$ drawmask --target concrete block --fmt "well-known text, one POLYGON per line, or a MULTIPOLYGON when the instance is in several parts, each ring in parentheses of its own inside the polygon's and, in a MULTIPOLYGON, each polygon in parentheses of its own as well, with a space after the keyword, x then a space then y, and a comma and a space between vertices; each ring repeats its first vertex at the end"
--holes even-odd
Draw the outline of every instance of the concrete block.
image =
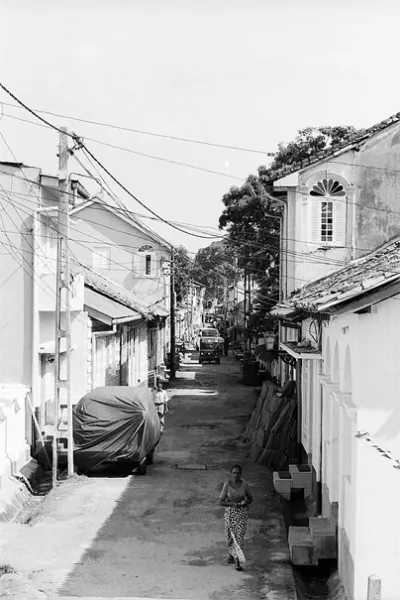
POLYGON ((335 528, 329 518, 319 517, 311 517, 309 523, 309 527, 311 535, 318 535, 335 534, 335 528))
POLYGON ((308 528, 309 527, 300 527, 293 526, 289 527, 288 542, 291 562, 295 565, 299 566, 304 565, 318 565, 318 557, 316 553, 312 537, 308 528))
POLYGON ((279 471, 274 471, 273 474, 273 483, 275 491, 279 494, 285 497, 288 496, 290 497, 292 486, 292 479, 289 472, 279 471))
POLYGON ((293 487, 301 489, 308 488, 312 488, 312 471, 310 465, 289 465, 289 471, 291 474, 293 482, 293 487))
POLYGON ((317 554, 320 559, 337 559, 337 540, 336 529, 330 520, 327 518, 315 517, 317 518, 310 518, 309 524, 309 528, 317 554))

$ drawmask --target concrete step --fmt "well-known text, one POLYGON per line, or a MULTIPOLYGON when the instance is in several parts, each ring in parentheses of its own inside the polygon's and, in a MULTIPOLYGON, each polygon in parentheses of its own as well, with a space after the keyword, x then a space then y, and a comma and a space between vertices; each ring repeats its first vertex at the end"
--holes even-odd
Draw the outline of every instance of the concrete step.
POLYGON ((289 471, 273 471, 273 483, 275 491, 280 495, 287 500, 290 500, 291 495, 292 483, 293 483, 291 475, 289 471))
POLYGON ((313 565, 318 565, 318 557, 312 536, 311 535, 308 527, 304 527, 290 526, 289 528, 288 541, 291 563, 298 566, 313 565))
POLYGON ((309 523, 309 529, 317 554, 320 559, 333 559, 337 558, 337 536, 335 527, 328 518, 317 517, 315 518, 310 518, 309 523))

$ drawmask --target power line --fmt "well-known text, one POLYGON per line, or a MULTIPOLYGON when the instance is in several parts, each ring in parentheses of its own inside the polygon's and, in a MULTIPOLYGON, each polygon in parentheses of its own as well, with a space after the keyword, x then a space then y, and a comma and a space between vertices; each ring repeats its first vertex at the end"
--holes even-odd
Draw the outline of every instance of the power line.
MULTIPOLYGON (((84 144, 80 141, 80 146, 83 148, 84 152, 88 154, 120 187, 147 210, 162 221, 181 232, 200 238, 207 239, 211 239, 223 236, 206 236, 188 232, 166 220, 161 217, 140 200, 133 194, 104 166, 84 144)), ((2 84, 0 83, 1 87, 22 106, 41 121, 56 131, 60 131, 60 129, 56 127, 38 115, 15 96, 2 84)), ((77 136, 69 134, 76 142, 77 140, 77 136)), ((274 252, 278 250, 273 247, 274 252)), ((288 255, 291 251, 287 251, 288 255)))
MULTIPOLYGON (((289 257, 291 256, 305 262, 317 264, 324 264, 332 266, 343 266, 346 262, 333 259, 328 260, 323 257, 313 257, 312 255, 305 253, 301 253, 285 249, 283 252, 289 257)), ((278 249, 270 245, 263 245, 257 242, 253 242, 248 240, 237 239, 236 244, 241 247, 245 245, 250 247, 255 246, 266 251, 278 251, 278 249)), ((85 217, 81 217, 85 222, 100 225, 105 228, 120 233, 120 230, 105 224, 94 221, 85 217)), ((104 245, 104 239, 98 238, 90 234, 84 234, 88 237, 104 245)), ((137 248, 131 245, 118 244, 120 247, 137 248)), ((78 240, 73 238, 70 240, 87 247, 78 240)), ((70 225, 72 229, 78 232, 80 232, 79 228, 70 225)), ((133 233, 126 232, 126 234, 135 237, 140 237, 133 233)), ((22 195, 16 192, 11 192, 14 196, 18 197, 22 195)), ((22 205, 15 200, 13 201, 20 206, 22 205)), ((141 238, 146 240, 149 238, 141 238)), ((225 239, 222 235, 221 238, 225 239)))
MULTIPOLYGON (((179 161, 141 152, 133 149, 111 144, 107 142, 92 138, 86 137, 85 139, 98 144, 146 158, 192 169, 196 171, 208 173, 243 182, 245 181, 245 177, 241 177, 195 165, 181 161, 179 161)), ((17 117, 4 113, 3 116, 12 119, 45 128, 56 128, 53 126, 38 124, 29 120, 17 117)), ((42 121, 46 122, 43 118, 42 121)))
MULTIPOLYGON (((94 155, 82 142, 80 142, 75 134, 67 133, 68 136, 76 142, 79 141, 82 148, 96 163, 99 167, 103 169, 112 180, 132 198, 152 214, 173 228, 184 233, 188 233, 182 229, 170 223, 159 215, 140 200, 121 183, 94 155)), ((39 120, 57 132, 62 133, 61 129, 57 127, 39 115, 37 114, 18 98, 0 82, 0 87, 8 94, 19 104, 39 120)), ((190 234, 196 237, 207 239, 212 239, 208 236, 202 236, 195 234, 190 234)))
MULTIPOLYGON (((190 138, 186 138, 142 130, 105 123, 61 114, 49 111, 34 109, 37 114, 45 114, 56 117, 75 121, 112 129, 129 132, 137 134, 149 136, 176 141, 218 148, 271 156, 272 153, 264 151, 229 145, 198 140, 190 138)), ((21 109, 21 106, 5 102, 1 102, 6 106, 21 109)))
POLYGON ((163 222, 167 224, 177 230, 192 236, 204 239, 213 239, 213 236, 206 236, 195 234, 189 234, 183 229, 174 225, 159 215, 140 200, 121 183, 94 155, 85 145, 84 149, 85 153, 89 155, 96 163, 100 167, 101 167, 108 176, 132 198, 152 214, 163 222))
MULTIPOLYGON (((228 234, 213 234, 193 224, 175 222, 171 221, 171 223, 194 229, 203 233, 210 233, 212 239, 226 240, 232 242, 228 234)), ((123 207, 112 207, 112 211, 121 212, 126 216, 129 215, 137 217, 152 219, 160 221, 159 217, 150 217, 130 210, 123 205, 123 207)), ((260 242, 250 241, 245 238, 237 238, 237 243, 242 243, 246 245, 258 247, 262 250, 271 249, 277 252, 277 248, 259 243, 260 242)), ((400 214, 400 212, 389 209, 384 209, 377 207, 364 206, 360 203, 348 201, 349 205, 357 205, 372 210, 382 211, 391 214, 400 214)), ((282 237, 282 241, 290 241, 320 247, 320 242, 313 242, 308 240, 282 237)), ((93 199, 101 205, 103 205, 103 209, 106 210, 110 207, 99 198, 93 199)), ((279 241, 280 237, 266 234, 264 236, 273 240, 279 241)), ((356 250, 370 252, 371 248, 355 247, 356 250)), ((287 251, 295 254, 309 256, 309 253, 299 253, 295 251, 287 251)), ((329 259, 330 262, 339 264, 343 261, 337 261, 334 259, 329 259)), ((24 178, 28 181, 37 185, 39 184, 35 181, 24 178)), ((336 201, 346 202, 346 199, 337 198, 336 201)), ((70 192, 65 192, 71 196, 74 195, 70 192)), ((340 246, 346 248, 351 248, 351 246, 340 246)), ((115 198, 114 193, 109 197, 115 198)), ((184 231, 190 236, 191 232, 184 231)), ((0 172, 7 173, 5 172, 0 169, 0 172)), ((215 227, 214 231, 219 231, 215 227)), ((12 175, 14 178, 19 176, 12 175)))
MULTIPOLYGON (((82 148, 88 152, 101 168, 119 185, 134 199, 138 202, 147 210, 153 214, 162 221, 168 225, 173 226, 170 222, 160 217, 140 201, 115 178, 94 156, 83 143, 82 148)), ((59 132, 61 130, 39 115, 20 100, 1 83, 0 82, 0 87, 14 99, 24 108, 48 127, 49 127, 59 132)), ((368 165, 355 164, 342 162, 341 164, 379 170, 398 173, 399 169, 389 169, 381 167, 375 167, 368 165)), ((372 207, 364 206, 360 203, 352 202, 351 204, 357 204, 365 208, 387 212, 392 212, 388 210, 377 207, 372 207)), ((130 150, 108 144, 91 138, 86 138, 97 143, 103 143, 106 145, 122 150, 130 150)), ((69 137, 77 141, 77 135, 68 133, 69 137)), ((24 120, 10 115, 3 115, 19 120, 24 120)), ((26 122, 36 125, 38 124, 28 121, 26 122)), ((187 166, 193 167, 193 165, 188 165, 181 163, 187 166)), ((243 178, 234 178, 239 179, 243 182, 243 178)), ((188 235, 190 235, 188 232, 182 231, 188 235)), ((225 177, 228 174, 223 174, 225 177)), ((214 173, 221 174, 221 173, 214 172, 214 173)))
MULTIPOLYGON (((116 265, 122 267, 122 270, 131 272, 134 270, 127 268, 122 264, 114 260, 110 259, 111 263, 116 265)), ((94 250, 83 243, 77 240, 76 241, 77 244, 86 249, 90 249, 94 254, 98 254, 94 250)), ((288 277, 291 279, 308 283, 308 280, 304 280, 300 278, 296 277, 288 277)), ((266 276, 265 271, 259 269, 253 268, 253 271, 261 273, 266 276)), ((287 262, 299 263, 297 259, 291 261, 287 257, 287 262)), ((22 211, 31 216, 31 213, 23 208, 21 208, 22 211)), ((311 259, 307 260, 303 260, 303 262, 309 262, 314 263, 314 261, 311 259)), ((222 278, 227 278, 219 273, 215 273, 222 278)), ((51 229, 56 230, 55 228, 48 224, 47 226, 51 229)), ((76 262, 80 264, 77 258, 74 256, 76 262)), ((331 266, 335 266, 328 263, 322 263, 331 266)), ((341 263, 341 266, 343 266, 347 263, 341 263)), ((11 203, 10 199, 7 200, 11 203)), ((211 269, 214 271, 216 269, 211 269)))
MULTIPOLYGON (((261 249, 260 251, 269 251, 278 252, 278 248, 274 246, 240 238, 231 241, 227 236, 220 235, 215 237, 217 237, 223 241, 226 240, 235 247, 235 245, 242 247, 244 245, 250 247, 255 247, 261 249)), ((345 262, 332 259, 327 259, 323 257, 314 257, 307 253, 303 253, 285 249, 283 252, 289 256, 292 255, 296 257, 303 258, 308 262, 314 262, 333 265, 343 265, 345 262)), ((113 231, 120 232, 120 229, 92 220, 86 217, 81 217, 85 222, 94 224, 113 231)), ((90 234, 86 235, 104 245, 105 241, 90 234)), ((142 237, 134 233, 126 232, 126 235, 134 237, 142 237)), ((23 194, 12 191, 9 192, 14 195, 22 198, 23 194)), ((131 248, 135 247, 130 245, 118 244, 121 246, 125 246, 131 248)), ((273 236, 266 236, 277 240, 280 238, 273 236)), ((99 199, 98 201, 101 209, 103 203, 99 199)), ((80 229, 72 227, 76 232, 80 229)), ((108 206, 104 204, 104 211, 108 206)), ((142 240, 147 240, 147 237, 143 237, 142 240)), ((78 242, 80 240, 74 240, 78 242)), ((29 193, 27 196, 30 197, 29 193)))
MULTIPOLYGON (((347 263, 333 259, 327 259, 323 257, 317 257, 307 253, 301 253, 294 251, 285 249, 283 252, 287 257, 287 262, 293 262, 288 259, 291 256, 298 260, 292 261, 298 263, 300 261, 304 263, 323 264, 340 267, 347 263)), ((248 240, 243 240, 239 238, 234 242, 241 247, 244 245, 250 247, 254 246, 265 250, 277 252, 278 249, 269 245, 263 245, 257 242, 253 242, 248 240)), ((120 230, 105 224, 100 223, 84 217, 81 217, 84 221, 95 224, 119 233, 120 230)), ((98 238, 89 234, 85 234, 89 237, 103 244, 104 244, 104 239, 98 238)), ((22 197, 22 195, 12 191, 13 196, 22 197)), ((140 237, 133 233, 125 232, 133 237, 140 237)), ((118 244, 121 246, 125 246, 129 248, 135 248, 130 245, 118 244)), ((74 230, 80 232, 79 228, 71 226, 74 230)), ((77 240, 72 240, 81 245, 83 244, 77 240)), ((229 242, 235 246, 232 240, 229 240, 229 242)), ((219 236, 223 239, 227 239, 223 236, 219 236)), ((253 266, 253 271, 257 271, 256 270, 253 266)), ((149 238, 141 238, 146 240, 149 238)))
MULTIPOLYGON (((353 163, 335 160, 335 163, 340 164, 347 166, 381 171, 383 172, 396 174, 400 173, 400 169, 392 169, 383 167, 379 167, 370 165, 356 164, 353 163)), ((347 199, 336 198, 335 201, 346 202, 351 205, 359 206, 364 209, 387 213, 400 214, 400 212, 387 208, 365 205, 359 202, 351 201, 347 199)), ((5 114, 4 116, 25 122, 26 122, 35 126, 44 127, 46 126, 29 121, 15 117, 5 114)), ((229 176, 242 181, 244 180, 244 178, 229 176)), ((90 141, 94 141, 101 144, 102 142, 88 138, 90 141)), ((150 217, 142 215, 138 215, 144 218, 150 218, 150 217)))
MULTIPOLYGON (((0 134, 11 155, 16 162, 18 162, 15 155, 6 140, 3 134, 0 131, 0 134)), ((30 184, 30 188, 33 193, 35 193, 32 185, 29 181, 22 167, 19 167, 24 179, 30 184)), ((13 207, 19 218, 21 218, 21 217, 16 206, 14 204, 13 207)), ((0 186, 7 197, 9 199, 8 195, 5 189, 1 183, 0 182, 0 186)), ((47 257, 42 252, 43 256, 43 260, 44 264, 47 260, 47 257)), ((32 249, 33 251, 33 247, 29 244, 28 240, 26 240, 28 244, 32 249)), ((37 199, 39 199, 39 194, 38 192, 37 199)), ((11 219, 10 215, 8 215, 10 219, 11 219)), ((12 221, 14 225, 15 225, 14 221, 12 221)), ((50 286, 48 286, 49 288, 50 290, 50 286)))

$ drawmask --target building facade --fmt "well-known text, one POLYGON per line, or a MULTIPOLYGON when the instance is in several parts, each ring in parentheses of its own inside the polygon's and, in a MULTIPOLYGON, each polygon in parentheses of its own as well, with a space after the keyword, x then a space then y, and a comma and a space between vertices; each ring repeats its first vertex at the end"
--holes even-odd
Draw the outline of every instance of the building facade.
MULTIPOLYGON (((39 170, 16 163, 0 163, 0 210, 1 214, 0 231, 0 400, 0 511, 2 499, 8 497, 18 485, 19 470, 30 458, 41 435, 50 435, 55 425, 54 375, 57 235, 57 216, 59 200, 58 179, 44 174, 39 170)), ((136 229, 107 210, 98 209, 98 218, 79 210, 70 220, 71 291, 71 397, 74 404, 92 387, 107 385, 152 385, 155 379, 148 376, 163 361, 166 343, 165 326, 169 308, 169 281, 162 268, 164 258, 168 259, 168 252, 147 250, 151 234, 137 222, 136 229), (153 293, 138 295, 139 285, 147 276, 153 293), (130 243, 127 263, 125 248, 127 238, 130 243), (133 264, 141 271, 136 282, 133 264), (92 231, 84 230, 86 224, 92 231), (115 268, 111 272, 111 260, 115 268)), ((88 202, 89 194, 78 181, 70 179, 67 193, 73 209, 88 202)), ((65 371, 65 360, 61 359, 61 376, 65 371)), ((66 348, 61 346, 61 357, 65 356, 66 348)), ((155 233, 151 242, 155 246, 155 233)))
POLYGON ((394 255, 386 255, 385 244, 398 237, 400 224, 397 218, 400 176, 396 167, 400 157, 399 114, 358 135, 340 147, 332 148, 284 172, 273 184, 277 201, 283 208, 281 247, 281 302, 271 312, 280 318, 280 349, 292 357, 292 366, 281 365, 280 377, 282 385, 291 378, 297 383, 299 461, 311 467, 312 475, 307 493, 312 489, 318 514, 328 523, 329 535, 336 531, 340 574, 350 600, 364 598, 368 576, 376 571, 386 583, 388 598, 393 598, 398 580, 393 566, 399 555, 394 550, 392 561, 384 547, 384 540, 397 518, 389 510, 378 518, 374 507, 384 500, 385 492, 396 489, 398 471, 383 460, 385 450, 374 452, 374 444, 383 449, 392 447, 396 433, 390 442, 384 422, 396 413, 394 391, 397 367, 385 354, 378 357, 372 347, 392 348, 391 329, 397 326, 396 301, 385 298, 376 307, 373 301, 361 307, 360 311, 344 307, 348 299, 355 297, 354 279, 359 300, 375 286, 389 284, 392 263, 399 247, 394 246, 394 255), (324 313, 320 306, 334 305, 336 297, 341 297, 341 311, 324 313), (380 261, 381 252, 390 262, 380 261), (370 496, 377 504, 365 501, 370 496), (382 372, 388 377, 382 384, 382 372), (382 385, 385 397, 382 402, 382 385))
POLYGON ((311 357, 302 359, 302 415, 301 422, 302 444, 313 473, 312 488, 322 517, 334 524, 337 537, 339 572, 350 600, 364 599, 368 576, 376 572, 382 579, 385 598, 394 599, 398 593, 400 577, 396 568, 400 558, 400 551, 396 542, 400 529, 396 500, 400 486, 400 415, 398 399, 399 376, 397 335, 400 331, 398 304, 400 300, 400 240, 396 239, 361 259, 352 261, 340 270, 305 286, 286 301, 286 308, 302 321, 303 337, 310 328, 310 320, 320 323, 320 349, 309 347, 311 357))

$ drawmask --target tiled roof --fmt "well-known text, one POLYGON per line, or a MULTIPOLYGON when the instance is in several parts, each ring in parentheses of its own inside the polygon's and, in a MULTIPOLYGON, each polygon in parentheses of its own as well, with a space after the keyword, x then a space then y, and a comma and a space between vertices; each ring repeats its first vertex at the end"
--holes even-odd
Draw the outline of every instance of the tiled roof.
POLYGON ((396 240, 384 245, 373 252, 359 259, 350 262, 344 267, 320 279, 311 282, 292 294, 286 301, 276 306, 273 312, 276 314, 283 313, 289 309, 294 309, 312 312, 323 312, 330 305, 345 302, 383 285, 400 279, 400 237, 396 240))
POLYGON ((311 155, 307 158, 283 168, 277 171, 273 178, 273 182, 287 175, 308 167, 341 151, 345 151, 350 146, 364 142, 389 127, 400 122, 400 112, 392 116, 371 127, 348 135, 348 136, 344 142, 333 144, 327 148, 311 155))
POLYGON ((76 275, 79 274, 84 275, 85 285, 114 300, 134 310, 143 316, 143 318, 150 318, 158 313, 140 303, 134 295, 121 286, 95 272, 91 269, 83 265, 73 265, 71 268, 72 273, 76 275))

